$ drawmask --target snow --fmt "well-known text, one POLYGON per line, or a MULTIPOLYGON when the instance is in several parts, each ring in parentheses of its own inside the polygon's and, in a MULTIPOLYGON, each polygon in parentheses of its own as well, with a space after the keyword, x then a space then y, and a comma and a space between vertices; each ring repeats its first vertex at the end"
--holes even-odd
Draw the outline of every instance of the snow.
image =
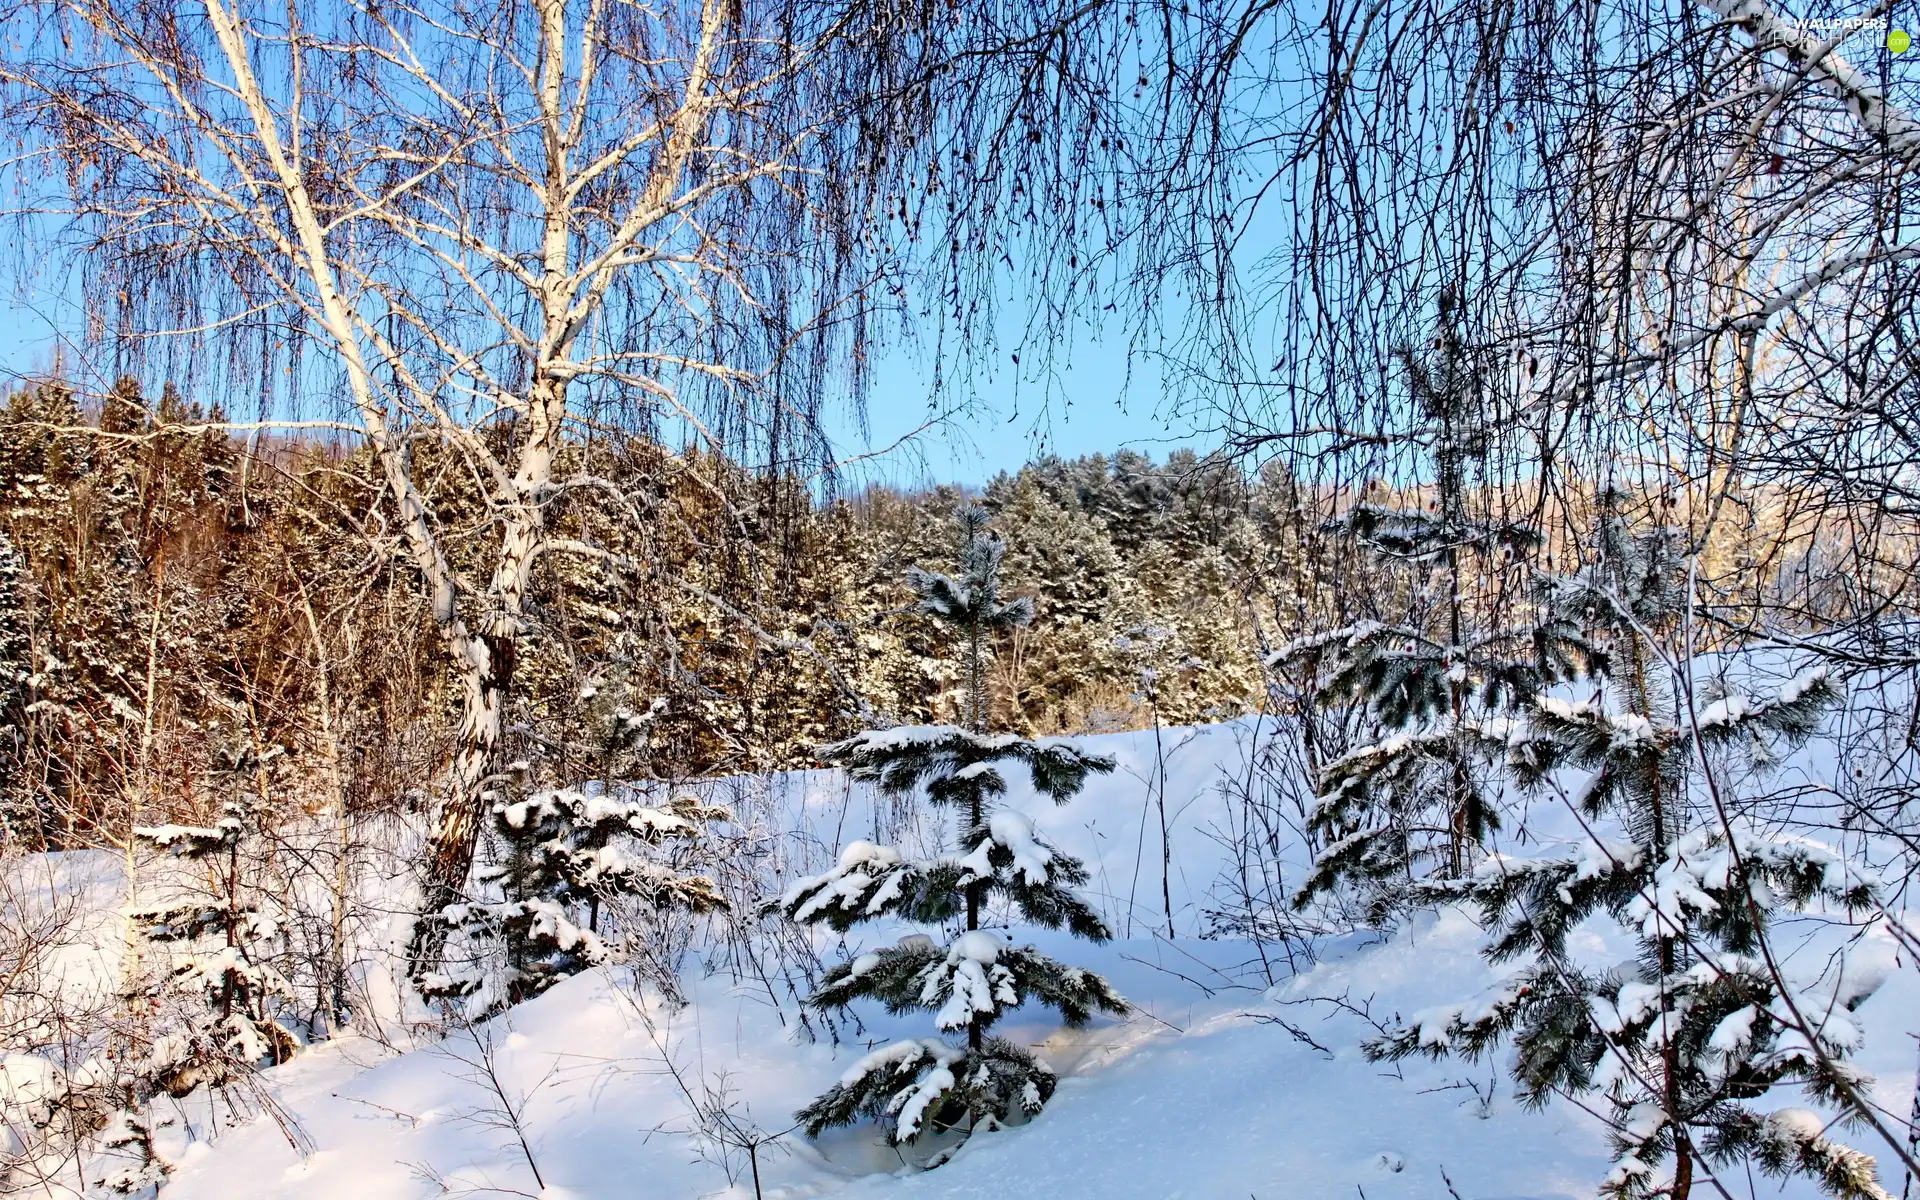
POLYGON ((1048 882, 1052 852, 1036 840, 1034 822, 1022 813, 1004 807, 988 817, 988 838, 960 861, 964 880, 990 878, 993 872, 988 856, 994 844, 1003 847, 1013 856, 1013 868, 1029 885, 1038 886, 1048 882))
POLYGON ((64 1089, 64 1079, 57 1065, 47 1058, 32 1054, 0 1053, 0 1152, 10 1156, 20 1154, 27 1144, 28 1131, 44 1128, 56 1118, 57 1110, 53 1103, 64 1089))
POLYGON ((1398 733, 1374 743, 1354 749, 1335 759, 1326 766, 1325 771, 1330 774, 1352 765, 1365 763, 1369 760, 1395 758, 1418 746, 1443 744, 1451 737, 1447 730, 1442 729, 1398 733))
POLYGON ((1344 627, 1310 634, 1292 640, 1273 650, 1265 659, 1269 666, 1278 665, 1329 645, 1343 643, 1350 648, 1355 648, 1377 634, 1386 631, 1388 627, 1376 621, 1366 620, 1344 627))
MULTIPOLYGON (((1569 1111, 1522 1113, 1505 1103, 1483 1120, 1466 1089, 1445 1090, 1465 1072, 1410 1062, 1405 1081, 1384 1077, 1350 1045, 1366 1027, 1326 1001, 1346 995, 1388 1014, 1441 960, 1471 960, 1476 931, 1461 918, 1422 931, 1423 948, 1375 947, 1321 965, 1272 994, 1234 980, 1249 950, 1238 943, 1198 943, 1191 952, 1151 938, 1092 950, 1063 941, 1154 1013, 1131 1023, 1101 1023, 1077 1035, 1015 1023, 1009 1031, 1063 1070, 1061 1090, 1029 1126, 977 1137, 936 1172, 900 1175, 901 1161, 869 1131, 811 1142, 792 1134, 760 1153, 768 1198, 1107 1197, 1339 1196, 1361 1185, 1372 1200, 1443 1197, 1442 1169, 1467 1196, 1584 1197, 1606 1170, 1604 1140, 1590 1122, 1569 1111), (1336 1051, 1331 1060, 1261 1018, 1280 1016, 1336 1051), (1190 972, 1221 990, 1210 997, 1172 974, 1190 972)), ((426 1195, 416 1164, 489 1187, 535 1192, 508 1134, 476 1122, 489 1097, 459 1062, 430 1045, 397 1056, 366 1040, 349 1039, 316 1048, 269 1074, 276 1094, 317 1145, 303 1160, 265 1119, 225 1133, 195 1154, 183 1154, 161 1200, 238 1197, 409 1200, 426 1195)), ((749 1198, 752 1186, 697 1158, 687 1103, 662 1071, 663 1051, 612 974, 592 971, 491 1022, 511 1094, 525 1097, 535 1152, 548 1183, 584 1200, 633 1196, 637 1179, 648 1196, 749 1198)), ((914 1055, 937 1061, 951 1049, 908 1038, 852 1053, 793 1041, 766 1001, 716 978, 690 987, 690 1006, 674 1014, 656 1000, 645 1004, 675 1062, 728 1073, 735 1106, 769 1132, 787 1127, 792 1111, 830 1085, 914 1055)), ((910 1129, 941 1079, 905 1097, 893 1120, 910 1129)), ((879 1019, 874 1032, 925 1027, 923 1018, 879 1019)), ((449 1049, 474 1056, 460 1033, 449 1049)))
POLYGON ((1770 1132, 1776 1136, 1785 1136, 1798 1142, 1823 1136, 1828 1122, 1818 1114, 1805 1108, 1791 1107, 1781 1109, 1771 1114, 1768 1120, 1770 1132))
POLYGON ((1803 669, 1781 686, 1778 690, 1778 699, 1780 703, 1787 704, 1798 700, 1814 687, 1824 682, 1829 678, 1830 672, 1823 663, 1803 669))
POLYGON ((1747 1006, 1732 1013, 1718 1024, 1709 1039, 1709 1048, 1725 1057, 1731 1058, 1740 1048, 1751 1040, 1753 1026, 1761 1011, 1753 1006, 1747 1006))
MULTIPOLYGON (((1293 955, 1228 936, 1202 938, 1241 881, 1227 846, 1238 816, 1231 794, 1275 730, 1254 720, 1163 732, 1172 870, 1165 883, 1179 937, 1164 937, 1156 755, 1151 731, 1078 740, 1120 763, 1064 806, 1038 803, 1023 775, 1009 784, 1008 807, 988 830, 1022 870, 1045 870, 1054 852, 1082 858, 1093 880, 1086 890, 1118 936, 1098 947, 1046 930, 983 931, 958 938, 936 965, 952 985, 943 1003, 1009 1005, 994 972, 1008 944, 1026 944, 1107 977, 1136 1011, 1068 1032, 1047 1011, 1013 1007, 993 1031, 1033 1050, 1061 1078, 1058 1092, 1029 1124, 975 1136, 937 1171, 913 1172, 873 1125, 831 1132, 816 1142, 790 1130, 793 1112, 835 1083, 910 1064, 930 1068, 897 1096, 890 1129, 917 1129, 956 1051, 926 1039, 927 1017, 861 1006, 838 1042, 802 1036, 796 1007, 775 981, 703 970, 699 953, 684 959, 684 1007, 636 985, 618 968, 593 969, 442 1042, 402 1026, 313 1046, 262 1080, 309 1150, 300 1153, 270 1118, 209 1130, 205 1095, 164 1107, 155 1138, 174 1166, 160 1200, 411 1200, 439 1193, 542 1194, 474 1063, 490 1053, 552 1197, 754 1197, 746 1155, 703 1134, 698 1112, 720 1110, 771 1139, 756 1152, 765 1200, 930 1200, 1004 1196, 1066 1200, 1327 1197, 1565 1200, 1593 1197, 1607 1176, 1645 1168, 1614 1163, 1603 1125, 1572 1104, 1522 1109, 1499 1072, 1506 1060, 1368 1063, 1358 1047, 1382 1027, 1419 1019, 1425 1033, 1483 1018, 1513 992, 1509 971, 1481 959, 1482 930, 1453 907, 1409 920, 1392 935, 1327 936, 1293 955)), ((895 804, 820 771, 766 779, 794 853, 793 880, 825 885, 811 903, 867 902, 907 867, 951 852, 950 825, 896 823, 895 804)), ((1806 1004, 1860 1041, 1858 1062, 1885 1111, 1909 1110, 1920 978, 1888 930, 1866 928, 1837 971, 1828 941, 1783 947, 1806 1004)), ((1594 847, 1571 819, 1541 815, 1503 835, 1501 870, 1557 860, 1587 878, 1630 851, 1626 842, 1594 847)), ((823 955, 871 970, 882 946, 933 944, 898 923, 878 922, 819 942, 823 955)), ((1690 904, 1703 879, 1724 866, 1724 848, 1690 843, 1663 864, 1663 904, 1690 904)), ((1596 921, 1569 934, 1568 952, 1601 968, 1633 956, 1626 932, 1596 921)), ((111 987, 118 931, 107 926, 74 965, 111 987)), ((100 878, 99 912, 119 919, 111 858, 83 863, 100 878)), ((1303 848, 1282 845, 1280 902, 1309 867, 1303 848)), ((1759 1015, 1749 1010, 1721 1022, 1712 1045, 1731 1049, 1759 1015)), ((1823 1131, 1819 1112, 1774 1117, 1784 1132, 1823 1131)), ((0 1063, 23 1080, 9 1095, 30 1104, 34 1064, 0 1063)), ((1820 862, 1821 847, 1788 835, 1787 850, 1820 862)), ((1645 1012, 1647 998, 1627 991, 1616 1017, 1645 1012)), ((1798 1180, 1776 1194, 1810 1200, 1818 1191, 1798 1180)), ((733 784, 717 784, 702 799, 717 804, 733 784)))
POLYGON ((982 931, 970 931, 962 934, 950 945, 945 960, 926 971, 920 998, 928 1005, 939 1005, 935 1018, 936 1028, 949 1031, 967 1028, 976 1013, 992 1013, 1019 1003, 1012 972, 997 962, 1004 945, 995 935, 982 931))
POLYGON ((949 1066, 958 1056, 957 1052, 937 1043, 929 1042, 923 1044, 937 1065, 909 1087, 896 1096, 890 1105, 890 1110, 898 1113, 896 1128, 898 1137, 904 1139, 911 1136, 920 1129, 927 1108, 957 1082, 949 1066))
POLYGON ((872 865, 884 868, 898 863, 901 857, 895 849, 856 839, 844 847, 839 857, 838 866, 841 871, 849 871, 872 865))
POLYGON ((223 821, 218 827, 203 827, 172 824, 157 826, 135 826, 133 832, 137 837, 147 840, 157 847, 174 849, 191 848, 197 843, 221 843, 238 824, 223 821))
POLYGON ((820 912, 833 907, 879 913, 897 898, 905 880, 904 860, 897 850, 865 841, 853 841, 844 848, 835 867, 822 874, 798 879, 787 888, 780 900, 782 906, 792 906, 811 890, 814 894, 794 912, 796 920, 805 921, 820 912))
POLYGON ((959 957, 986 966, 991 966, 996 962, 1003 947, 1000 939, 991 933, 980 931, 971 931, 961 935, 953 944, 953 953, 959 957))
POLYGON ((1736 694, 1714 702, 1699 710, 1696 719, 1697 727, 1704 729, 1722 726, 1732 726, 1744 718, 1751 711, 1746 697, 1736 694))
POLYGON ((1017 744, 1025 739, 1013 734, 979 734, 960 726, 938 724, 897 727, 864 731, 835 746, 872 753, 918 747, 946 746, 965 749, 978 753, 990 753, 1017 744))

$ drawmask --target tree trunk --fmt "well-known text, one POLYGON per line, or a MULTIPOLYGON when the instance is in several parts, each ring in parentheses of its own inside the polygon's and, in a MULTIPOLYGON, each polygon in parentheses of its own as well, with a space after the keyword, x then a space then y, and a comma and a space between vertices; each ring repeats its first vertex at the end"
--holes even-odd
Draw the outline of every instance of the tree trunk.
MULTIPOLYGON (((980 906, 985 883, 977 880, 966 887, 966 927, 969 932, 976 931, 980 928, 980 906)), ((983 802, 977 782, 971 786, 969 809, 971 826, 978 826, 983 818, 983 802)), ((983 1043, 983 1032, 979 1020, 979 1013, 975 1013, 970 1019, 968 1027, 968 1040, 971 1050, 979 1051, 983 1043)))
MULTIPOLYGON (((1680 1052, 1674 1030, 1668 1028, 1664 1033, 1661 1063, 1662 1102, 1673 1128, 1675 1169, 1671 1200, 1688 1200, 1692 1188, 1693 1157, 1683 1105, 1680 1052)), ((1649 795, 1651 857, 1656 862, 1663 858, 1677 832, 1678 820, 1669 822, 1658 751, 1652 759, 1649 795)), ((1663 927, 1654 941, 1662 997, 1662 1023, 1679 1020, 1668 997, 1671 981, 1680 971, 1680 947, 1676 935, 1663 927)), ((1637 630, 1631 634, 1629 661, 1631 676, 1629 711, 1643 718, 1653 714, 1644 639, 1637 630)))
MULTIPOLYGON (((1920 1069, 1917 1068, 1914 1081, 1914 1090, 1910 1111, 1908 1144, 1908 1157, 1912 1160, 1920 1160, 1920 1069)), ((1905 1172, 1905 1179, 1901 1193, 1901 1200, 1914 1200, 1912 1195, 1916 1181, 1914 1170, 1910 1165, 1905 1172)))
POLYGON ((1157 767, 1154 784, 1162 841, 1162 885, 1164 914, 1169 942, 1175 938, 1175 927, 1171 903, 1170 886, 1171 857, 1170 834, 1165 799, 1167 780, 1166 757, 1162 739, 1162 726, 1158 708, 1157 682, 1146 690, 1152 715, 1157 767))
POLYGON ((409 972, 417 978, 437 967, 445 942, 446 930, 431 918, 462 897, 471 867, 490 787, 498 772, 498 757, 504 733, 504 711, 512 677, 501 674, 501 665, 511 671, 513 642, 491 634, 485 638, 490 669, 463 671, 463 703, 454 756, 428 851, 420 915, 409 951, 409 972), (508 652, 505 664, 500 662, 502 648, 508 652))
POLYGON ((508 703, 511 699, 531 577, 544 531, 543 493, 551 481, 554 455, 565 403, 565 383, 550 376, 535 382, 527 409, 528 430, 504 508, 502 537, 489 593, 490 610, 478 624, 481 631, 462 664, 463 707, 451 772, 429 851, 421 914, 410 952, 410 971, 417 977, 434 968, 444 947, 445 929, 429 917, 462 898, 493 784, 500 772, 508 703))
MULTIPOLYGON (((968 654, 968 709, 966 722, 974 733, 984 733, 986 724, 985 704, 982 694, 983 666, 982 638, 977 616, 969 631, 968 654)), ((980 905, 985 882, 976 880, 966 888, 966 928, 970 932, 979 930, 980 905)), ((976 827, 984 820, 983 799, 979 785, 976 780, 969 785, 969 828, 976 827)), ((983 1033, 977 1012, 968 1022, 968 1047, 977 1052, 983 1045, 983 1033)))
MULTIPOLYGON (((1443 411, 1443 432, 1439 467, 1442 517, 1448 539, 1444 560, 1448 585, 1449 643, 1447 655, 1449 702, 1452 735, 1449 750, 1452 761, 1452 794, 1450 798, 1449 868, 1452 877, 1461 879, 1466 873, 1477 822, 1473 808, 1472 787, 1460 738, 1465 714, 1465 686, 1453 673, 1464 666, 1461 613, 1462 577, 1458 542, 1464 526, 1464 484, 1454 421, 1458 395, 1448 392, 1443 411)), ((1451 353, 1447 364, 1450 374, 1456 349, 1450 328, 1444 332, 1451 353)), ((1449 302, 1442 296, 1442 313, 1446 312, 1449 302)), ((1450 375, 1446 386, 1454 386, 1450 375)))

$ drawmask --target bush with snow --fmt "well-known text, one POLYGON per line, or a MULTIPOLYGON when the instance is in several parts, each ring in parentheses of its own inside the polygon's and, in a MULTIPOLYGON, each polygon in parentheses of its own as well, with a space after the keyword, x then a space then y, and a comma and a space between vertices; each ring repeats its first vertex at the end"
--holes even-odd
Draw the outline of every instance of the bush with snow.
POLYGON ((150 986, 190 997, 188 1014, 178 1024, 158 1030, 146 1044, 146 1054, 134 1073, 161 1091, 181 1097, 203 1085, 219 1087, 250 1070, 286 1061, 299 1045, 280 1018, 293 990, 270 960, 270 948, 279 935, 279 921, 267 898, 251 896, 243 876, 245 841, 259 835, 258 816, 246 803, 229 799, 213 826, 167 825, 135 828, 139 842, 201 868, 206 885, 129 908, 130 937, 162 954, 166 981, 150 986))

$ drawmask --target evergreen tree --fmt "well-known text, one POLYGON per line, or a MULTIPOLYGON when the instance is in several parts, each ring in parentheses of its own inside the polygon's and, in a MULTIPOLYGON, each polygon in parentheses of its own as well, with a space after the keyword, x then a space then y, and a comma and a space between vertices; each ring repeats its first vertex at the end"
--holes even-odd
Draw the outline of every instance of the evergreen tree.
POLYGON ((123 1196, 150 1194, 161 1185, 174 1167, 158 1153, 154 1144, 151 1123, 146 1114, 138 1108, 126 1107, 114 1111, 98 1137, 108 1163, 97 1182, 109 1192, 123 1196))
POLYGON ((1404 883, 1432 869, 1458 878, 1470 870, 1473 854, 1500 822, 1484 783, 1499 749, 1481 730, 1518 712, 1542 687, 1600 665, 1575 624, 1551 615, 1528 622, 1492 603, 1473 605, 1465 580, 1501 578, 1541 542, 1536 528, 1475 511, 1473 488, 1493 438, 1479 383, 1457 338, 1446 334, 1432 363, 1405 349, 1398 356, 1421 424, 1406 440, 1431 450, 1435 476, 1432 508, 1358 502, 1324 529, 1349 540, 1385 573, 1402 575, 1409 594, 1404 618, 1363 620, 1297 640, 1276 653, 1314 678, 1312 702, 1324 710, 1357 704, 1381 738, 1322 764, 1310 829, 1326 840, 1312 874, 1295 897, 1299 907, 1343 882, 1363 885, 1376 921, 1404 899, 1404 883))
POLYGON ((601 790, 560 789, 538 791, 522 800, 499 800, 491 810, 492 831, 504 850, 498 861, 475 872, 478 885, 496 894, 493 898, 457 903, 442 910, 438 919, 465 944, 448 948, 448 966, 420 980, 420 993, 427 998, 460 1002, 469 1019, 478 1019, 540 994, 563 979, 607 960, 610 954, 597 929, 601 906, 626 897, 659 907, 707 912, 726 906, 711 879, 682 872, 633 852, 627 841, 651 847, 701 838, 709 822, 731 819, 731 813, 682 793, 663 808, 601 790))
POLYGON ((1844 1060, 1860 1038, 1847 1013, 1867 996, 1833 963, 1826 994, 1785 989, 1761 952, 1777 915, 1822 905, 1856 912, 1872 903, 1874 888, 1820 846, 1692 820, 1689 780, 1703 755, 1758 766, 1810 736, 1837 694, 1822 670, 1806 671, 1766 698, 1727 693, 1684 720, 1679 698, 1654 669, 1655 639, 1682 611, 1683 564, 1673 530, 1630 536, 1610 497, 1597 566, 1558 585, 1554 605, 1591 623, 1620 667, 1592 701, 1535 696, 1524 723, 1487 742, 1504 747, 1506 773, 1522 789, 1540 789, 1562 771, 1587 773, 1574 795, 1587 821, 1625 830, 1624 842, 1596 835, 1562 853, 1526 860, 1491 858, 1466 879, 1428 880, 1419 890, 1426 900, 1460 899, 1477 907, 1490 934, 1486 957, 1521 966, 1493 999, 1439 1011, 1367 1047, 1376 1059, 1454 1052, 1477 1058, 1506 1038, 1515 1045, 1514 1074, 1523 1103, 1543 1106, 1552 1096, 1601 1094, 1610 1113, 1616 1164, 1602 1191, 1621 1200, 1658 1195, 1687 1200, 1696 1158, 1722 1163, 1745 1157, 1772 1174, 1809 1173, 1838 1197, 1884 1200, 1870 1157, 1826 1139, 1822 1120, 1797 1108, 1767 1114, 1749 1106, 1778 1084, 1796 1083, 1845 1114, 1854 1110, 1863 1080, 1844 1060), (1599 973, 1569 959, 1568 933, 1593 916, 1611 917, 1640 943, 1637 961, 1599 973))
POLYGON ((601 781, 642 777, 652 770, 653 740, 657 725, 670 706, 665 696, 648 696, 635 685, 627 647, 632 639, 621 635, 614 639, 609 657, 614 664, 604 677, 581 688, 581 698, 589 718, 589 728, 595 737, 590 749, 601 781))
POLYGON ((1031 598, 1020 597, 1004 602, 1000 599, 1000 567, 1005 554, 1005 542, 986 531, 989 517, 984 509, 969 506, 956 515, 963 539, 957 578, 910 566, 907 580, 919 598, 920 611, 962 634, 966 700, 963 723, 975 732, 984 730, 989 717, 989 698, 985 671, 994 635, 1030 624, 1036 612, 1031 598))
POLYGON ((140 940, 169 950, 171 989, 192 999, 183 1024, 154 1038, 138 1074, 166 1093, 181 1097, 203 1084, 219 1088, 250 1069, 285 1062, 296 1050, 295 1038, 277 1020, 279 1004, 292 998, 292 990, 265 953, 278 933, 277 915, 256 899, 245 875, 262 826, 258 806, 238 797, 260 758, 250 749, 224 754, 220 774, 230 794, 213 826, 137 826, 133 833, 142 844, 201 868, 203 881, 172 897, 135 906, 128 916, 140 940))
POLYGON ((970 508, 959 515, 963 540, 957 577, 914 569, 909 576, 924 611, 954 631, 965 648, 969 727, 942 725, 870 730, 821 749, 821 756, 896 797, 923 786, 930 801, 964 813, 959 855, 914 863, 892 849, 858 841, 846 846, 835 869, 797 882, 770 906, 798 921, 845 929, 868 920, 894 918, 960 928, 945 945, 917 933, 830 970, 810 1002, 822 1007, 876 999, 894 1013, 932 1009, 937 1030, 966 1035, 961 1047, 936 1038, 897 1042, 865 1056, 797 1116, 811 1134, 865 1117, 889 1122, 888 1139, 898 1145, 932 1131, 972 1131, 1030 1117, 1041 1109, 1056 1087, 1052 1073, 1023 1048, 987 1033, 1005 1012, 1031 1000, 1056 1009, 1070 1026, 1083 1025, 1096 1011, 1125 1012, 1125 1003, 1100 976, 1058 963, 1030 946, 1015 947, 983 926, 996 900, 1028 924, 1060 928, 1097 942, 1111 935, 1099 916, 1071 889, 1088 881, 1084 866, 1040 839, 1026 815, 993 803, 1007 792, 1006 768, 1021 768, 1038 792, 1061 804, 1079 791, 1089 774, 1113 770, 1114 761, 1054 740, 1037 741, 985 731, 984 661, 992 635, 1031 620, 1031 601, 1001 599, 998 575, 1005 546, 986 530, 986 513, 970 508))
POLYGON ((1022 626, 1017 678, 1003 672, 1007 703, 1000 709, 1013 728, 1026 732, 1053 732, 1081 726, 1090 701, 1102 700, 1121 685, 1123 673, 1111 648, 1114 619, 1121 614, 1116 595, 1123 580, 1123 565, 1101 520, 1060 501, 1034 476, 1024 472, 987 489, 998 526, 1015 541, 1002 566, 1005 578, 1046 598, 1045 608, 1022 626))

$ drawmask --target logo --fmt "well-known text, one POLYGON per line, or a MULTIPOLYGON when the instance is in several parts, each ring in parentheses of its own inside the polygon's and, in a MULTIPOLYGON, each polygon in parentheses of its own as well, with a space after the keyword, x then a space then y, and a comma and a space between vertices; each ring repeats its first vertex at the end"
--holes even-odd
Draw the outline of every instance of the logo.
POLYGON ((1911 37, 1905 30, 1893 28, 1888 17, 1852 16, 1854 17, 1802 18, 1790 22, 1799 35, 1831 43, 1838 49, 1852 43, 1857 46, 1857 39, 1864 36, 1883 41, 1887 50, 1896 55, 1905 53, 1911 46, 1911 37))

